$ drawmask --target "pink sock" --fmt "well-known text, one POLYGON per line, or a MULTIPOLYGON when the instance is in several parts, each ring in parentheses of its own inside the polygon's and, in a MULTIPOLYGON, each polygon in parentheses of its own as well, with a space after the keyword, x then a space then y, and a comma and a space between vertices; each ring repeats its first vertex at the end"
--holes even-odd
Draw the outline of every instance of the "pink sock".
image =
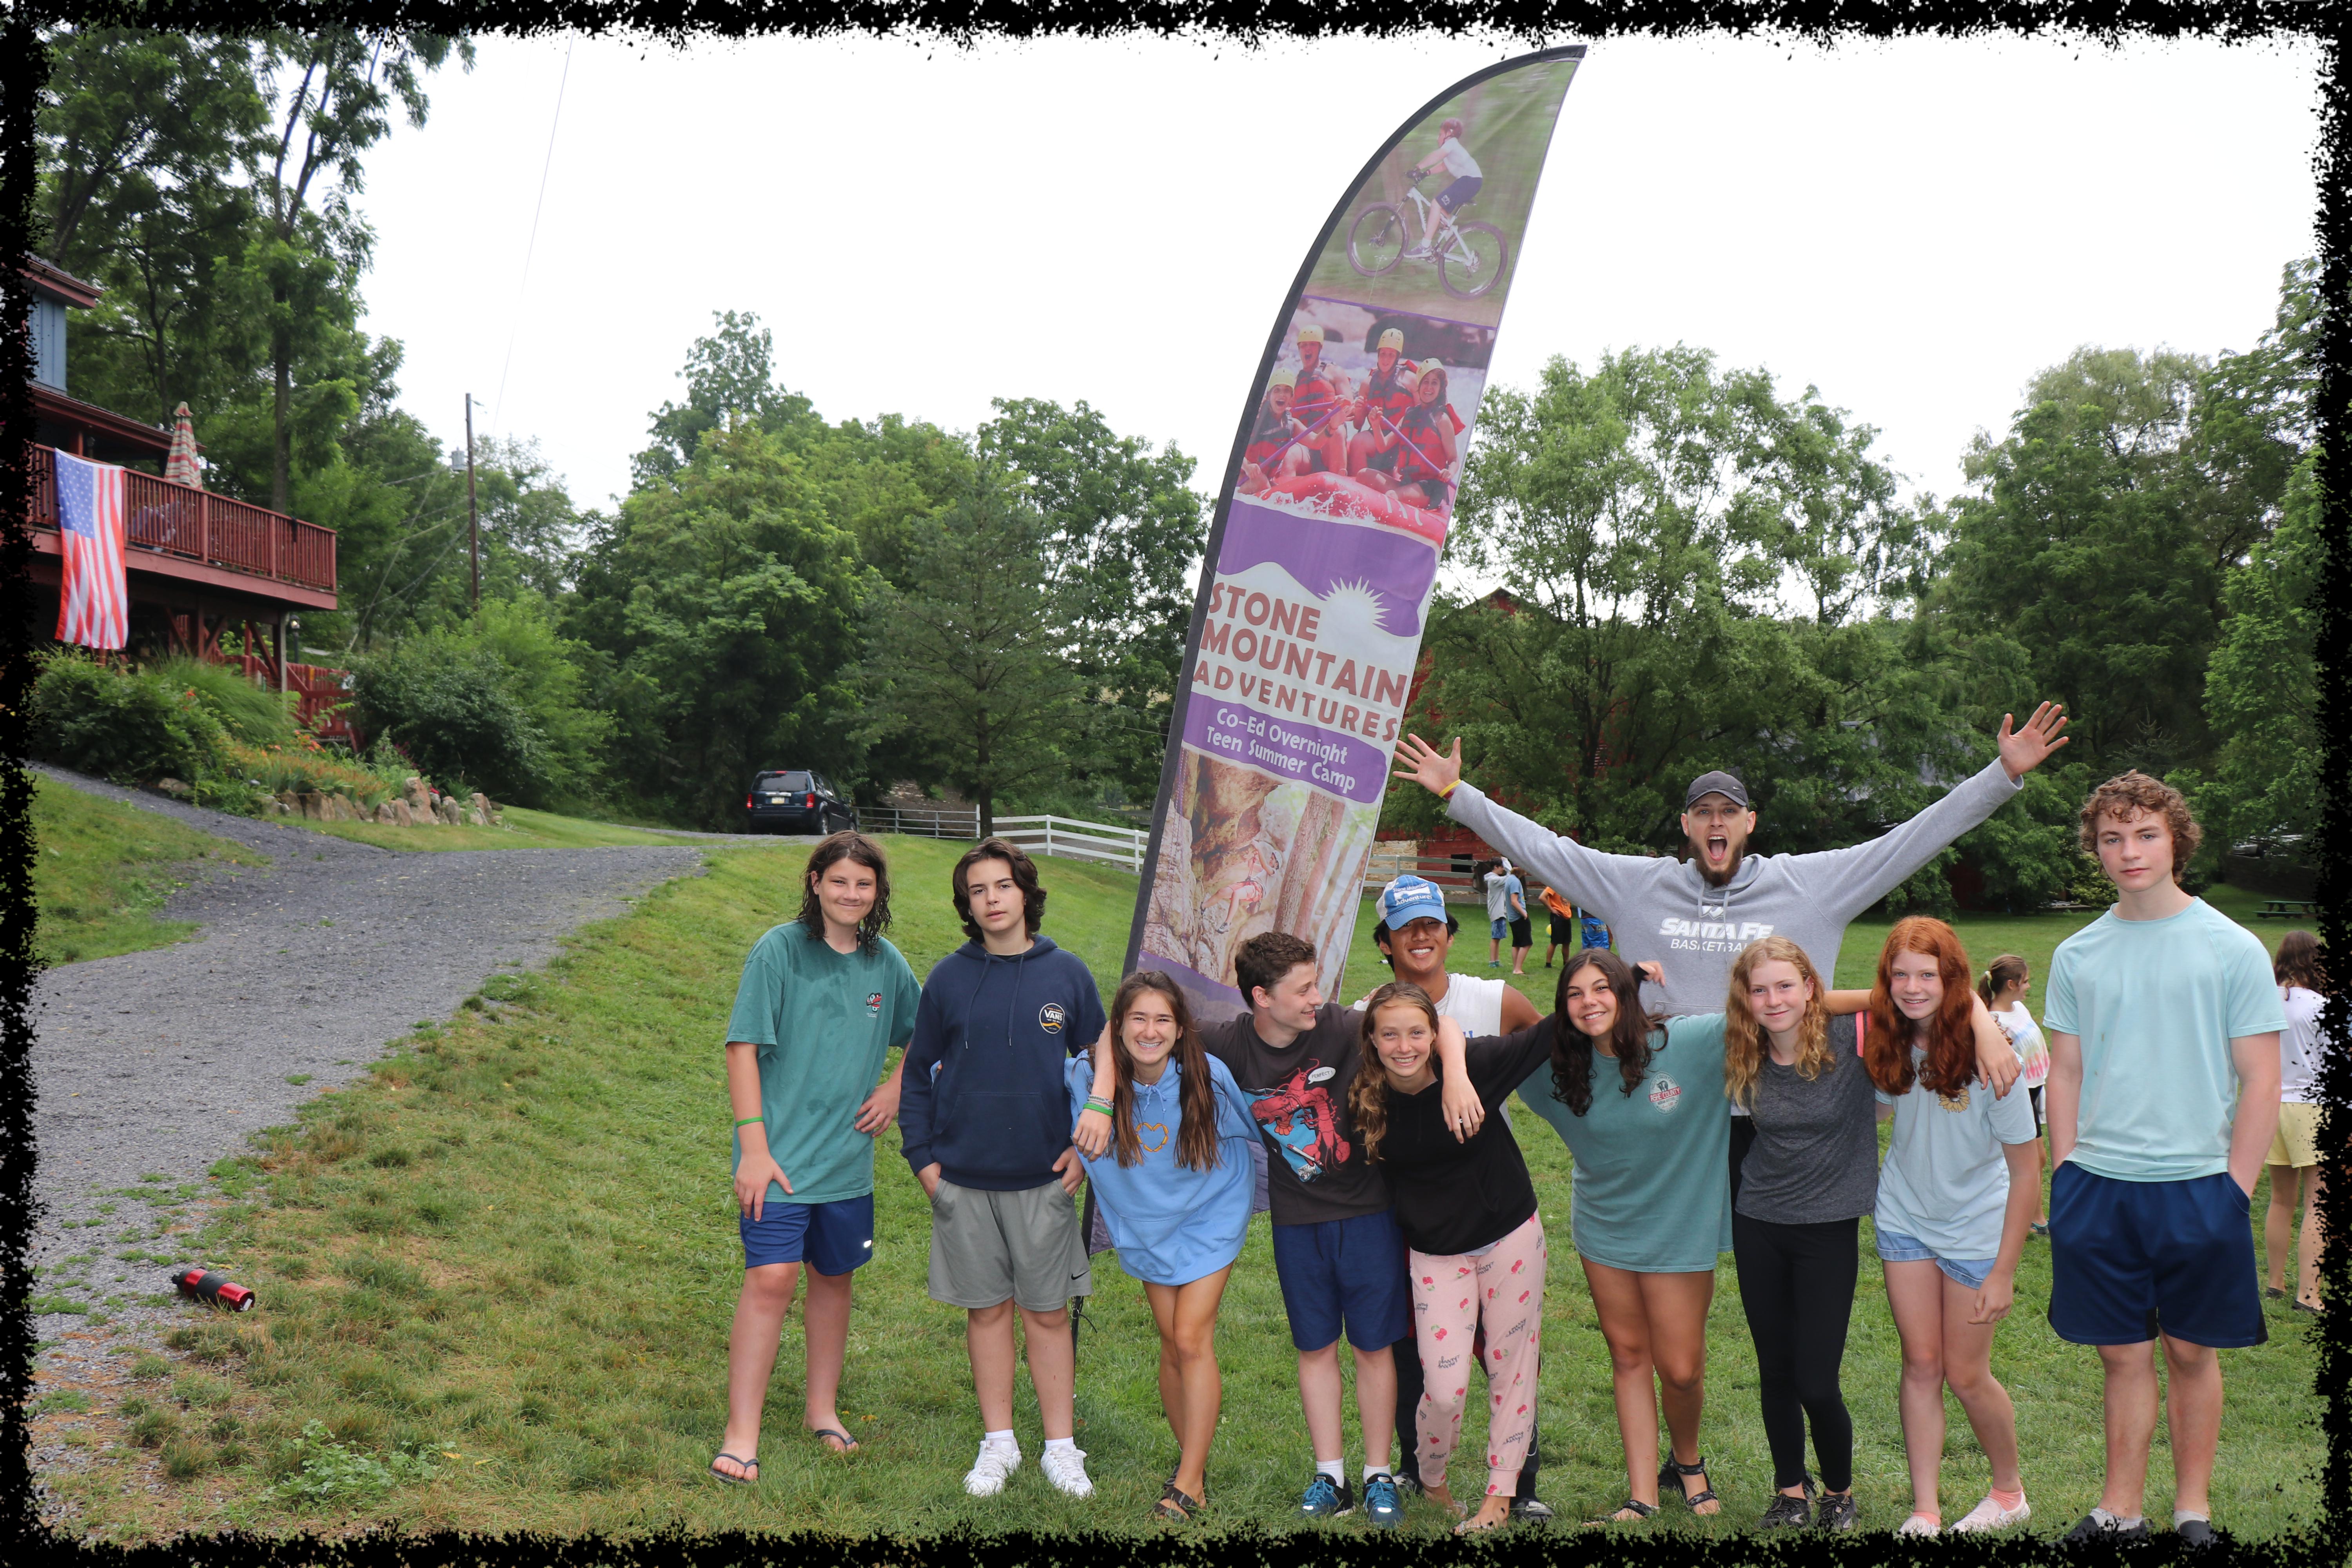
POLYGON ((1990 1491, 1990 1495, 2004 1510, 2013 1510, 2022 1503, 2025 1496, 2021 1488, 2014 1491, 2005 1491, 1994 1487, 1990 1491))

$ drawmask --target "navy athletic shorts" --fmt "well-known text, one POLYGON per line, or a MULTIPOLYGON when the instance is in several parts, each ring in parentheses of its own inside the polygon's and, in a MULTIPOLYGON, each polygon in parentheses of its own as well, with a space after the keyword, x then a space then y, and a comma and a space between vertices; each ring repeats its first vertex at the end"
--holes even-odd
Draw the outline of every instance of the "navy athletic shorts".
POLYGON ((873 1247, 874 1199, 869 1194, 855 1198, 815 1204, 768 1201, 758 1222, 744 1214, 739 1216, 747 1269, 776 1263, 805 1262, 814 1272, 829 1276, 845 1275, 870 1259, 873 1247))
POLYGON ((1344 1325, 1349 1342, 1360 1352, 1385 1349, 1412 1333, 1405 1241, 1391 1209, 1375 1214, 1299 1225, 1276 1225, 1271 1227, 1277 1277, 1295 1346, 1300 1352, 1317 1352, 1338 1342, 1344 1325))
POLYGON ((2053 1171, 2050 1200, 2050 1237, 2053 1275, 2049 1318, 2053 1332, 2072 1342, 2095 1345, 2142 1343, 2164 1334, 2191 1344, 2219 1348, 2255 1346, 2267 1341, 2257 1282, 2247 1194, 2227 1173, 2170 1182, 2126 1182, 2088 1172, 2069 1160, 2053 1171))

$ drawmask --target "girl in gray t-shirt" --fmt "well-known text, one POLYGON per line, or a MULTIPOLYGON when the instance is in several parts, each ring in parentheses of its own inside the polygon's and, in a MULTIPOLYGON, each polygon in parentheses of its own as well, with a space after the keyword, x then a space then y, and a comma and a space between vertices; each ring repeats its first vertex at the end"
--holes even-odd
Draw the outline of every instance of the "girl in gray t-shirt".
POLYGON ((2014 1278, 2039 1193, 2036 1127, 2028 1096, 2016 1089, 2000 1098, 1973 1082, 1979 1044, 2000 1031, 1969 984, 1973 967, 1952 929, 1940 921, 1915 916, 1896 922, 1879 957, 1864 1058, 1884 1116, 1895 1122, 1873 1218, 1890 1306, 1904 1347, 1900 1405, 1915 1502, 1898 1534, 1934 1534, 1941 1530, 1939 1487, 1947 1384, 1959 1400, 1992 1471, 1990 1494, 1951 1528, 1967 1533, 2020 1524, 2031 1515, 2021 1480, 2014 1409, 1989 1365, 1993 1332, 2012 1304, 2014 1278))

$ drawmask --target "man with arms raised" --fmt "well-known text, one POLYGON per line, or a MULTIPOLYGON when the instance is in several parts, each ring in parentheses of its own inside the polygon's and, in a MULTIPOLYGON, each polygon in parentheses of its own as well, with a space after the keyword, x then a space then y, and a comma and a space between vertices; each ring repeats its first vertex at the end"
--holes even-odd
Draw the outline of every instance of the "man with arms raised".
POLYGON ((1014 844, 990 837, 965 853, 951 872, 951 900, 971 941, 934 966, 924 984, 904 1067, 899 1118, 903 1154, 931 1201, 933 1224, 928 1289, 933 1300, 968 1310, 968 1347, 984 1433, 965 1490, 982 1498, 999 1494, 1022 1459, 1013 1426, 1015 1306, 1019 1311, 1045 1442, 1040 1468, 1061 1492, 1086 1498, 1093 1489, 1074 1439, 1075 1349, 1066 1306, 1070 1296, 1091 1294, 1090 1266, 1071 1197, 1084 1172, 1067 1134, 1066 1058, 1106 1033, 1106 1013, 1086 963, 1039 934, 1046 900, 1032 859, 1014 844))
POLYGON ((2083 842, 2117 889, 2115 907, 2057 947, 2044 994, 2051 1067, 2045 1089, 2052 1146, 2050 1325, 2063 1340, 2097 1346, 2105 1373, 2105 1477, 2100 1503, 2065 1537, 2069 1542, 2146 1540, 2142 1503, 2158 1404, 2154 1341, 2161 1339, 2168 1374, 2168 1425, 2175 1474, 2174 1531, 2192 1546, 2211 1542, 2209 1491, 2223 1404, 2218 1347, 2250 1347, 2266 1340, 2249 1226, 2250 1196, 2278 1122, 2284 1008, 2261 941, 2178 885, 2178 870, 2194 854, 2201 833, 2178 790, 2134 771, 2101 784, 2081 811, 2083 842))
MULTIPOLYGON (((2006 714, 1997 733, 1998 759, 1909 820, 1877 838, 1834 851, 1750 857, 1745 848, 1758 821, 1743 783, 1727 772, 1702 773, 1687 788, 1681 823, 1690 851, 1685 860, 1598 852, 1496 805, 1462 776, 1461 742, 1443 754, 1415 735, 1399 742, 1396 771, 1444 797, 1449 816, 1515 858, 1580 906, 1608 921, 1619 952, 1631 963, 1656 961, 1664 970, 1660 1012, 1674 1017, 1721 1010, 1733 962, 1750 943, 1775 933, 1794 940, 1822 975, 1832 975, 1846 926, 1957 838, 1986 819, 2021 788, 2022 776, 2066 742, 2063 710, 2045 701, 2021 730, 2006 714)), ((2005 1092, 2019 1068, 2013 1054, 1981 1063, 1997 1090, 2005 1092)), ((1753 1134, 1743 1118, 1736 1118, 1730 1156, 1733 1185, 1753 1134)))

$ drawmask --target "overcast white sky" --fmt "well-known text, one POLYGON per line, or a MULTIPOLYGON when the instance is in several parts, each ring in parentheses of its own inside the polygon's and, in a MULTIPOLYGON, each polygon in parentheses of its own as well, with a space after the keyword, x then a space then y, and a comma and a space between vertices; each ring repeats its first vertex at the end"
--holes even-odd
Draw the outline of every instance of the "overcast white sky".
MULTIPOLYGON (((1070 40, 957 48, 868 39, 665 46, 602 39, 485 40, 474 73, 434 79, 428 127, 399 130, 370 157, 362 206, 380 233, 366 325, 406 344, 402 404, 457 446, 467 391, 485 401, 477 430, 535 439, 583 507, 622 494, 651 408, 677 395, 684 353, 719 309, 756 310, 775 331, 779 376, 830 418, 896 413, 969 430, 999 395, 1090 402, 1118 429, 1182 447, 1206 490, 1221 473, 1265 338, 1330 207, 1395 126, 1454 79, 1519 49, 1448 38, 1271 45, 1070 40), (524 276, 543 166, 545 204, 524 276)), ((2084 343, 2210 353, 2248 347, 2271 322, 2282 265, 2315 247, 2317 54, 2302 45, 2099 47, 2019 41, 1819 44, 1729 40, 1598 42, 1570 89, 1496 346, 1495 380, 1527 386, 1548 356, 1684 342, 1805 386, 1883 430, 1879 452, 1918 488, 1950 494, 1971 433, 2005 427, 2026 378, 2084 343)))

